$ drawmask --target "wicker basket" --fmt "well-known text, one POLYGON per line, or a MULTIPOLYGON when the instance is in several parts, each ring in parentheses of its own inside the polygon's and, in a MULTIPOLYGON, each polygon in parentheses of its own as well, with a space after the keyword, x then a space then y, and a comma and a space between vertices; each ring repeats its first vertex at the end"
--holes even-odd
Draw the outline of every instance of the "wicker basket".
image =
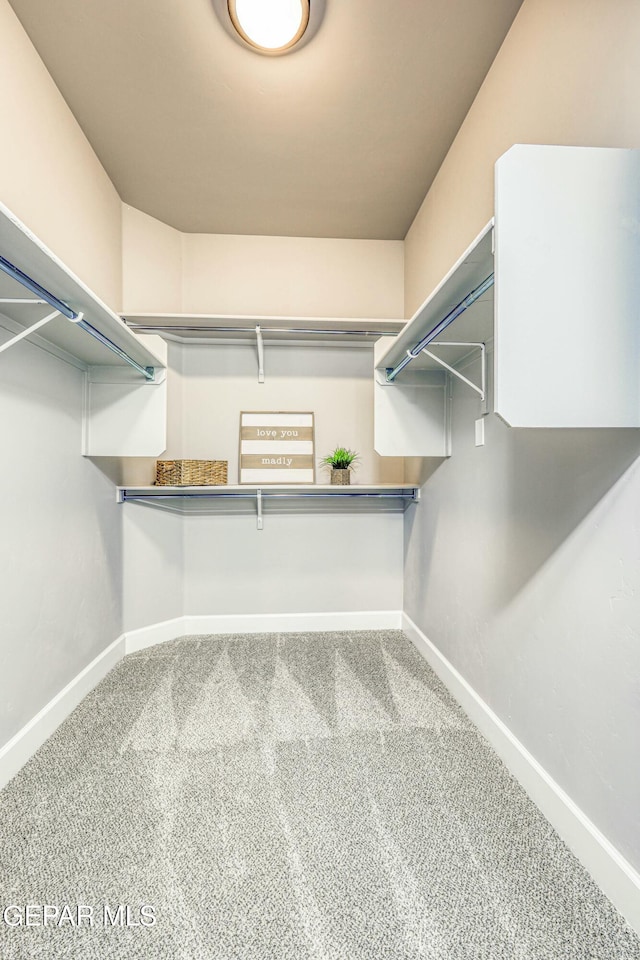
POLYGON ((155 485, 183 486, 225 485, 227 481, 227 475, 228 461, 208 460, 171 460, 167 461, 157 461, 155 485))

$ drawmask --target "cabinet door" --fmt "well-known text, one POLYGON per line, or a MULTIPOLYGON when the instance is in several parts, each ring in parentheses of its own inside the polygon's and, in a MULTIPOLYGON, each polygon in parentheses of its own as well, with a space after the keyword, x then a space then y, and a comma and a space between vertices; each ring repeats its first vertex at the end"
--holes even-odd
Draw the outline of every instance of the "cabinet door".
POLYGON ((496 163, 495 411, 512 427, 640 427, 640 330, 640 151, 598 148, 515 145, 496 163))

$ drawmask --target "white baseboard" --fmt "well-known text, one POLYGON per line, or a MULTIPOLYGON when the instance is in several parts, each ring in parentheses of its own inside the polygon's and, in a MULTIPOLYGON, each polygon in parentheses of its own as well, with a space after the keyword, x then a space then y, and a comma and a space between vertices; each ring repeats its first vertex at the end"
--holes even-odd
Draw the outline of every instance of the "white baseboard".
POLYGON ((237 633, 312 632, 354 630, 401 629, 402 615, 400 611, 373 611, 351 612, 341 612, 231 615, 187 615, 128 632, 126 636, 126 653, 132 653, 153 645, 187 635, 237 633))
POLYGON ((186 633, 184 626, 184 616, 171 619, 130 631, 125 634, 125 650, 126 654, 138 651, 157 644, 166 642, 178 638, 186 633))
POLYGON ((402 629, 490 743, 507 767, 613 904, 635 930, 640 934, 640 875, 634 869, 520 742, 463 677, 407 615, 402 614, 402 629))
POLYGON ((121 636, 102 652, 89 664, 35 716, 9 741, 0 750, 0 790, 6 785, 84 698, 116 664, 125 654, 125 637, 121 636))

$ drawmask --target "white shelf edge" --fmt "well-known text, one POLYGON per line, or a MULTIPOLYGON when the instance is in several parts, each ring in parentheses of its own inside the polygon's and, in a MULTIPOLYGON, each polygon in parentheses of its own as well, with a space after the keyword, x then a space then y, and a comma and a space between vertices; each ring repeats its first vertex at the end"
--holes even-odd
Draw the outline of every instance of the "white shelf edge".
POLYGON ((258 490, 277 492, 289 492, 293 495, 312 492, 355 493, 369 493, 393 491, 418 491, 420 486, 416 484, 394 483, 372 484, 354 484, 343 486, 332 484, 277 484, 263 483, 261 484, 233 484, 186 486, 152 485, 125 485, 117 487, 118 493, 126 493, 153 496, 161 496, 166 493, 175 494, 185 494, 194 493, 218 496, 231 492, 254 493, 258 490))
POLYGON ((281 506, 287 502, 304 504, 309 510, 344 508, 358 504, 370 512, 372 508, 384 512, 403 512, 411 502, 420 502, 420 488, 414 484, 388 484, 343 486, 327 484, 248 484, 236 485, 177 487, 161 486, 117 487, 117 503, 142 503, 180 513, 189 513, 186 503, 196 504, 200 501, 224 505, 229 510, 251 511, 251 504, 255 504, 258 517, 258 529, 262 529, 262 507, 271 501, 281 506))
MULTIPOLYGON (((472 262, 470 259, 474 252, 491 232, 494 226, 494 218, 491 218, 449 271, 423 302, 396 337, 378 357, 376 363, 377 370, 395 366, 417 342, 445 316, 448 308, 442 305, 447 289, 463 266, 472 262)), ((448 309, 456 304, 452 302, 448 309)))
MULTIPOLYGON (((0 202, 0 254, 73 309, 84 314, 85 319, 143 366, 165 367, 164 344, 159 340, 157 351, 138 337, 106 303, 102 300, 4 204, 0 202)), ((67 353, 71 353, 83 362, 92 363, 80 349, 77 354, 69 348, 68 337, 64 336, 64 342, 59 342, 53 335, 49 336, 54 326, 43 327, 42 338, 62 347, 67 353)), ((113 354, 105 350, 105 363, 111 365, 115 363, 113 354)), ((88 333, 79 330, 74 333, 79 338, 91 338, 88 333)), ((73 333, 73 324, 65 318, 64 322, 73 333)), ((32 296, 25 291, 25 296, 28 300, 32 296)), ((33 306, 42 311, 42 304, 33 306)))
POLYGON ((284 315, 268 315, 220 313, 164 313, 148 311, 144 312, 122 310, 121 315, 122 320, 142 320, 147 319, 168 321, 172 320, 179 321, 192 320, 196 321, 227 322, 244 322, 254 324, 321 324, 330 324, 341 323, 356 327, 372 324, 382 326, 386 324, 394 324, 405 325, 405 320, 401 318, 341 317, 284 315))
POLYGON ((135 333, 151 333, 176 342, 190 344, 205 344, 214 342, 243 343, 255 337, 255 328, 259 325, 264 338, 280 345, 317 342, 356 345, 375 342, 383 337, 394 338, 404 326, 404 320, 397 318, 337 317, 307 317, 291 315, 214 314, 190 313, 160 313, 123 311, 121 315, 126 323, 140 326, 140 330, 131 329, 135 333), (208 329, 212 327, 221 327, 226 329, 208 329))

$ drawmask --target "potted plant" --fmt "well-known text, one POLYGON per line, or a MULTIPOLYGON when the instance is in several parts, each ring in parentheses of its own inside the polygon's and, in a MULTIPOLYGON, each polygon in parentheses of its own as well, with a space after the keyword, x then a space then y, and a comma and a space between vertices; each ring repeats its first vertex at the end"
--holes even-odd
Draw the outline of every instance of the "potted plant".
POLYGON ((322 465, 330 468, 331 484, 346 485, 350 484, 350 473, 354 468, 354 464, 359 458, 358 454, 350 450, 343 447, 336 447, 332 453, 322 458, 321 463, 322 465))

